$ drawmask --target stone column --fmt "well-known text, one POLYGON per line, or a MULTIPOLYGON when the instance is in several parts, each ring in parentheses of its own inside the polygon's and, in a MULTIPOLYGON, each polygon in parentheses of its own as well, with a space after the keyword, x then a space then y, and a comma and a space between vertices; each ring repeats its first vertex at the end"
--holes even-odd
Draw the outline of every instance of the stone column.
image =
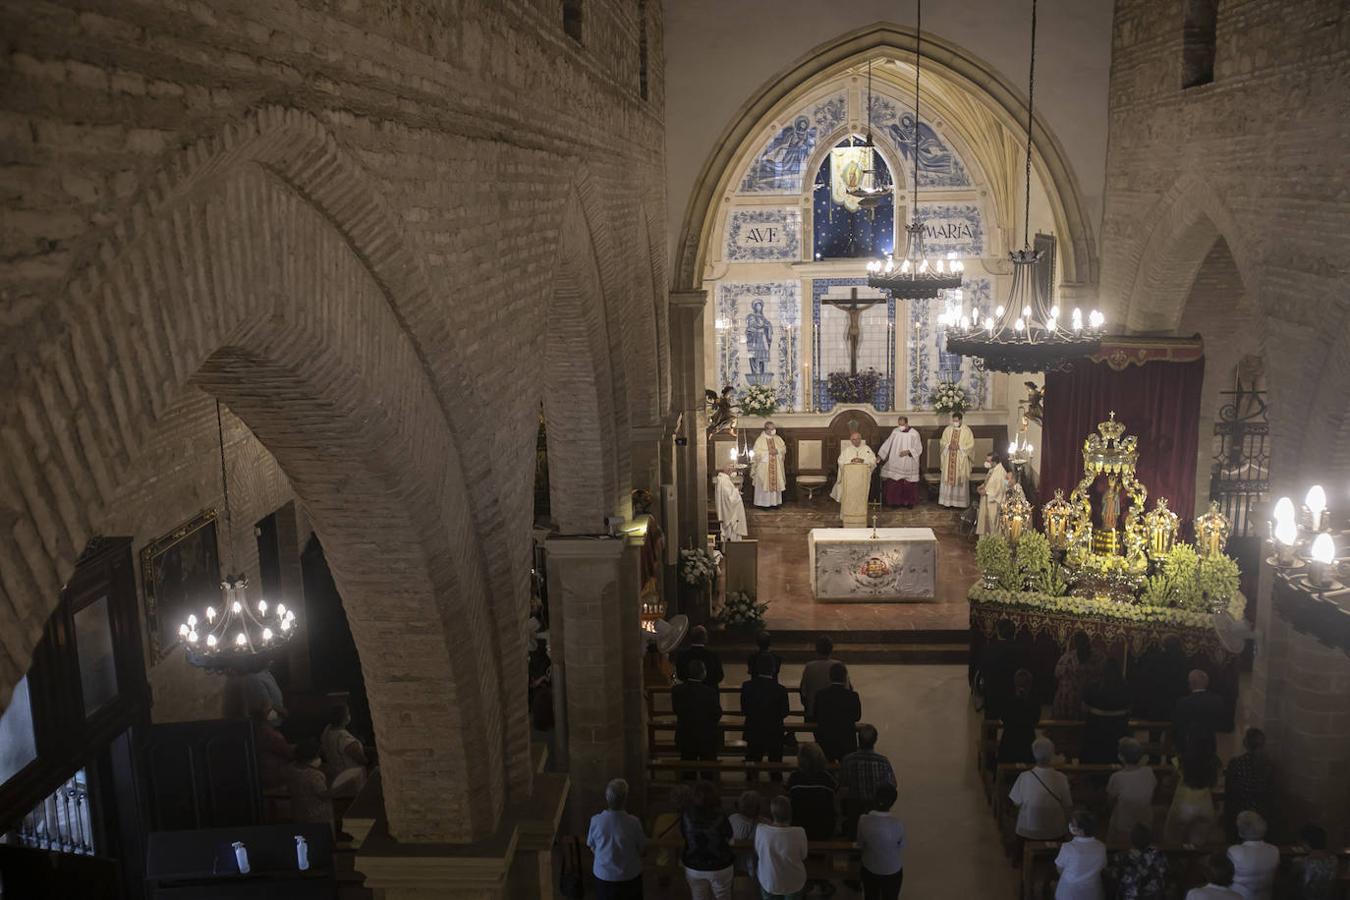
POLYGON ((629 656, 640 652, 637 585, 636 554, 628 552, 626 539, 559 536, 547 540, 549 592, 553 627, 561 620, 562 640, 555 643, 555 690, 560 696, 566 721, 557 738, 573 785, 572 825, 583 825, 588 816, 603 807, 603 788, 609 779, 622 776, 637 786, 643 774, 640 759, 630 759, 625 694, 626 678, 640 688, 640 655, 636 672, 628 678, 629 656), (561 677, 556 662, 561 657, 561 677))
MULTIPOLYGON (((704 545, 707 527, 707 488, 706 435, 704 314, 707 298, 706 291, 671 292, 670 299, 672 362, 672 402, 684 419, 679 436, 687 442, 677 447, 675 464, 679 494, 679 535, 670 537, 681 548, 704 545)), ((682 603, 677 611, 689 614, 696 623, 706 616, 707 610, 700 608, 686 608, 682 603)))

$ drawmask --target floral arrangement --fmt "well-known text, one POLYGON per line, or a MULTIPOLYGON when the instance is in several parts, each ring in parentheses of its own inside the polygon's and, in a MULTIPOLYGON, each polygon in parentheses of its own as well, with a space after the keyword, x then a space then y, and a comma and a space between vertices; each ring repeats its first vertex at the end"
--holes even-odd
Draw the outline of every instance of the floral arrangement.
MULTIPOLYGON (((1102 619, 1113 619, 1138 623, 1152 623, 1176 627, 1211 628, 1211 615, 1210 611, 1162 607, 1118 602, 1107 598, 1071 596, 1054 597, 1031 591, 1012 591, 987 587, 977 584, 969 591, 969 600, 980 603, 1102 619)), ((1228 611, 1235 619, 1242 619, 1245 609, 1245 598, 1239 593, 1217 608, 1228 611)))
POLYGON ((1024 531, 1017 544, 1016 564, 1023 585, 1034 591, 1052 596, 1062 596, 1068 591, 1068 582, 1063 569, 1054 559, 1048 538, 1040 532, 1024 531))
POLYGON ((719 617, 725 626, 762 628, 769 603, 759 603, 747 591, 729 592, 719 617))
POLYGON ((937 384, 930 394, 928 400, 935 411, 945 414, 958 413, 963 413, 970 408, 971 402, 970 397, 967 393, 958 383, 950 381, 942 381, 937 384))
POLYGON ((1141 598, 1142 602, 1150 606, 1193 609, 1201 606, 1201 596, 1197 576, 1199 559, 1194 549, 1186 544, 1176 544, 1160 562, 1159 571, 1147 579, 1141 598))
POLYGON ((882 382, 882 374, 875 369, 870 367, 863 372, 853 373, 838 371, 829 373, 827 377, 827 393, 836 403, 873 403, 882 382))
POLYGON ((1237 561, 1225 555, 1216 555, 1200 558, 1196 571, 1196 584, 1201 596, 1201 601, 1209 608, 1220 609, 1229 601, 1239 593, 1240 581, 1240 569, 1237 561))
POLYGON ((680 550, 681 563, 680 568, 681 578, 689 585, 701 588, 705 587, 711 583, 717 574, 717 564, 712 554, 704 548, 694 548, 680 550))
POLYGON ((753 385, 748 388, 740 395, 739 404, 742 414, 753 416, 771 416, 778 408, 779 399, 775 390, 767 385, 753 385))
POLYGON ((1007 541, 1000 535, 991 535, 980 536, 976 546, 976 561, 987 586, 996 586, 1008 590, 1019 590, 1022 586, 1022 578, 1013 560, 1012 553, 1007 541))

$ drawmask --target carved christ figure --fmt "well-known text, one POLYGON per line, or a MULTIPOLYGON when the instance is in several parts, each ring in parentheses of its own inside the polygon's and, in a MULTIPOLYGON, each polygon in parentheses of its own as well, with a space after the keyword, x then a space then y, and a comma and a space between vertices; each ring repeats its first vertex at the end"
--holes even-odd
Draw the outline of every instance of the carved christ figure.
POLYGON ((1119 490, 1119 479, 1113 476, 1108 478, 1107 488, 1103 496, 1101 509, 1102 523, 1105 531, 1116 531, 1121 509, 1119 490))

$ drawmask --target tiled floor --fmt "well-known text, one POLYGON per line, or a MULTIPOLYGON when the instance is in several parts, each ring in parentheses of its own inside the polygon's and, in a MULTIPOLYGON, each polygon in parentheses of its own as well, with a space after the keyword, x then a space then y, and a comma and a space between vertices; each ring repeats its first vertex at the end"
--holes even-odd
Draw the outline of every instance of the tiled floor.
POLYGON ((770 602, 766 625, 772 630, 818 629, 915 630, 965 629, 969 623, 966 595, 976 576, 973 539, 957 534, 957 512, 930 504, 911 510, 876 510, 879 527, 931 527, 939 538, 937 597, 934 602, 879 603, 832 603, 816 601, 811 592, 807 540, 809 529, 820 527, 838 527, 837 505, 823 497, 812 503, 792 503, 771 511, 747 507, 750 537, 759 540, 759 597, 770 602))

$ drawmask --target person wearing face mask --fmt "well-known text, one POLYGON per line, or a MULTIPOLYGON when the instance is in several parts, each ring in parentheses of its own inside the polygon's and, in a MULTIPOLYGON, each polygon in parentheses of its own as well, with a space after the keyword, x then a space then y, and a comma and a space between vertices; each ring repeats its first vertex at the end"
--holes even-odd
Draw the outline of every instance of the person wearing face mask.
POLYGON ((756 439, 753 448, 754 457, 751 470, 754 487, 753 503, 756 507, 769 508, 780 506, 786 481, 786 468, 785 464, 786 446, 784 440, 778 436, 773 422, 765 421, 763 433, 756 439))
POLYGON ((872 471, 877 465, 876 454, 862 439, 859 433, 853 432, 848 441, 842 444, 837 463, 836 481, 829 496, 840 504, 840 514, 845 527, 860 527, 866 524, 868 496, 872 471), (866 477, 850 482, 849 490, 845 489, 845 470, 850 467, 866 467, 866 477))
POLYGON ((963 416, 959 413, 952 413, 949 426, 943 432, 939 446, 941 473, 939 504, 946 507, 963 509, 969 506, 969 479, 971 471, 971 452, 974 447, 973 431, 963 423, 963 416))
POLYGON ((987 472, 986 480, 978 489, 980 500, 976 530, 977 535, 993 534, 998 532, 1000 527, 1000 512, 1007 486, 1007 473, 1002 464, 1002 460, 999 454, 991 453, 986 456, 985 464, 987 472))

